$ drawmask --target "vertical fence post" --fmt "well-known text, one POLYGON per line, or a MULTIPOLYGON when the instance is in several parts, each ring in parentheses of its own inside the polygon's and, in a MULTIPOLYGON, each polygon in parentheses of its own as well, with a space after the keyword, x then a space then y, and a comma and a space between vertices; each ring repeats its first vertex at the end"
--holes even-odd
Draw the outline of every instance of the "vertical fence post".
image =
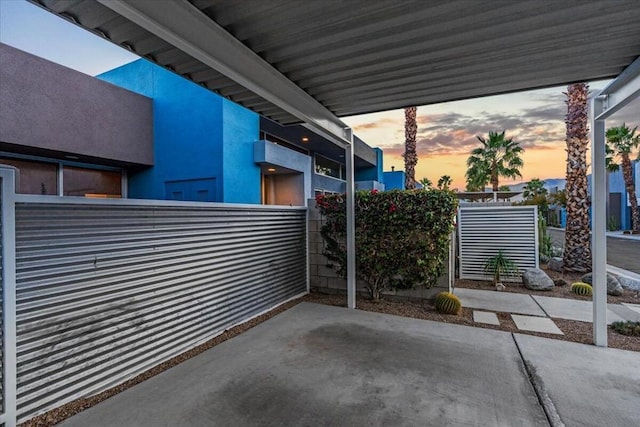
POLYGON ((592 211, 592 247, 593 321, 593 338, 595 346, 608 347, 608 337, 606 317, 607 305, 606 266, 607 251, 606 232, 606 177, 605 120, 598 120, 594 118, 603 111, 602 100, 595 97, 590 99, 591 133, 592 175, 591 189, 592 211))
POLYGON ((354 160, 354 140, 351 128, 345 128, 345 138, 351 142, 345 148, 346 170, 346 189, 345 193, 346 203, 346 238, 347 260, 347 302, 348 308, 354 309, 356 306, 356 294, 357 290, 356 271, 355 225, 355 202, 354 171, 355 167, 354 160))
POLYGON ((15 253, 15 191, 16 173, 14 168, 0 165, 1 219, 0 225, 1 229, 2 271, 2 309, 3 319, 2 323, 3 331, 3 373, 4 413, 0 416, 6 427, 15 427, 17 423, 17 369, 16 348, 17 344, 16 337, 16 276, 15 253))

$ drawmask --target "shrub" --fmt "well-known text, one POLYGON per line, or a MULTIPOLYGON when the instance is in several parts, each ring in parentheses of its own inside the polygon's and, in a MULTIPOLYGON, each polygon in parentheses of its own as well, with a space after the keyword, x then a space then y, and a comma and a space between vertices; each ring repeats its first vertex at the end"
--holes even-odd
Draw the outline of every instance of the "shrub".
POLYGON ((436 297, 435 302, 435 306, 436 310, 442 313, 447 314, 458 314, 462 307, 461 303, 458 297, 451 293, 447 292, 440 292, 436 297))
MULTIPOLYGON (((379 299, 384 289, 397 288, 411 288, 415 286, 432 287, 444 270, 444 262, 448 255, 449 241, 457 206, 457 198, 453 192, 446 190, 434 190, 426 191, 416 190, 379 192, 375 191, 357 191, 355 198, 356 271, 358 278, 363 280, 372 299, 379 299)), ((343 195, 320 195, 316 198, 317 206, 324 218, 321 234, 325 242, 324 254, 335 266, 340 275, 346 277, 346 208, 343 195)))
POLYGON ((592 296, 593 292, 592 286, 586 283, 580 282, 576 282, 571 285, 570 291, 574 293, 581 295, 588 296, 592 296))
POLYGON ((484 264, 484 273, 493 277, 493 283, 496 284, 501 282, 501 276, 515 276, 518 272, 518 266, 500 250, 497 254, 488 258, 484 264))
POLYGON ((611 324, 611 328, 615 331, 623 335, 634 336, 640 336, 640 322, 629 321, 623 322, 625 321, 616 321, 611 324))

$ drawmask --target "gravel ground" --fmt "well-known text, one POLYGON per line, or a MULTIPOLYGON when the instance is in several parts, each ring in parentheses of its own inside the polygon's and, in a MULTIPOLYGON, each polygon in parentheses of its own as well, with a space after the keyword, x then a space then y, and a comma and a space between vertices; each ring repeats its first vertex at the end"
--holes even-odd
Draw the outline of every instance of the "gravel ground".
MULTIPOLYGON (((24 427, 35 427, 52 426, 114 395, 164 371, 213 347, 235 336, 304 301, 346 307, 346 295, 327 295, 319 293, 312 293, 303 297, 285 304, 269 312, 231 329, 203 344, 153 368, 120 385, 92 397, 73 401, 21 424, 24 427)), ((550 334, 522 331, 518 330, 508 313, 496 313, 501 324, 498 326, 474 323, 472 319, 472 310, 464 307, 458 315, 445 315, 437 312, 430 302, 389 301, 383 300, 376 302, 360 298, 358 302, 358 309, 368 311, 435 321, 465 325, 505 331, 523 333, 555 339, 592 344, 592 329, 589 323, 559 319, 552 319, 565 335, 561 336, 550 334)), ((624 336, 609 329, 608 338, 610 347, 640 352, 640 337, 624 336)), ((545 295, 584 298, 576 296, 563 289, 540 293, 545 295)), ((459 281, 458 286, 487 288, 489 284, 485 282, 459 281)), ((523 287, 510 286, 506 288, 511 292, 522 292, 523 287)))

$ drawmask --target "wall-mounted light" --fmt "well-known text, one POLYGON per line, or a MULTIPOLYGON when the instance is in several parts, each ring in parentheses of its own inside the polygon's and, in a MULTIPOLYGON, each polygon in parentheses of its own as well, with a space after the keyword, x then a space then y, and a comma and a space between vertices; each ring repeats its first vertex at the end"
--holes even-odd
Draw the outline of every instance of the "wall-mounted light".
POLYGON ((268 168, 267 171, 270 172, 274 172, 277 170, 274 168, 268 168))
POLYGON ((303 138, 301 139, 303 143, 304 141, 304 143, 309 142, 309 138, 307 137, 301 137, 303 138))

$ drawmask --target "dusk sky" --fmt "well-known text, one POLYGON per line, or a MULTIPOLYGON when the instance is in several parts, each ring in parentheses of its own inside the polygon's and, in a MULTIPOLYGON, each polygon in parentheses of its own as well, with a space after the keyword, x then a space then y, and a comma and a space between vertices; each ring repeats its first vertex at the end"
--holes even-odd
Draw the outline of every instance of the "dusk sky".
MULTIPOLYGON (((435 183, 441 175, 451 175, 454 188, 465 189, 466 160, 471 150, 478 146, 477 135, 486 136, 490 130, 501 131, 506 129, 506 135, 513 138, 525 148, 524 159, 523 182, 535 178, 564 178, 566 165, 564 115, 566 111, 563 92, 567 86, 418 107, 418 164, 416 170, 416 179, 427 177, 435 183)), ((95 75, 136 59, 135 55, 22 0, 0 0, 0 41, 52 61, 91 75, 95 75)), ((369 145, 384 149, 384 168, 389 171, 393 165, 397 171, 405 168, 401 154, 404 150, 404 110, 394 110, 385 112, 342 118, 369 145)), ((606 123, 608 127, 624 122, 632 127, 640 124, 640 102, 635 102, 606 123)), ((606 85, 607 81, 590 82, 590 90, 598 91, 606 85)), ((510 184, 506 180, 500 184, 510 184)))

